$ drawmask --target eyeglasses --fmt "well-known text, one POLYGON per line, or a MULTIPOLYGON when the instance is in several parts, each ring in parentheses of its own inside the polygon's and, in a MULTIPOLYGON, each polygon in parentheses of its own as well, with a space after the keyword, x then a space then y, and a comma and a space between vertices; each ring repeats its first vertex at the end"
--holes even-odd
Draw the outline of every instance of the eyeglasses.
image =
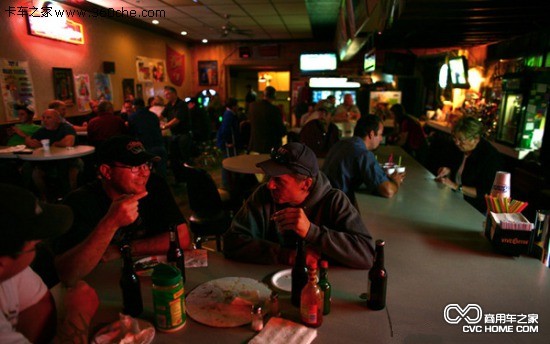
POLYGON ((458 137, 454 136, 452 137, 454 142, 462 143, 462 144, 472 140, 474 138, 468 137, 458 137))
POLYGON ((276 149, 272 148, 270 153, 271 159, 278 163, 289 166, 293 166, 297 173, 305 175, 312 177, 311 173, 308 168, 303 165, 299 163, 294 161, 290 161, 289 153, 286 149, 282 148, 276 149))
POLYGON ((123 168, 129 169, 133 174, 137 174, 141 171, 151 171, 153 167, 153 166, 152 162, 147 162, 145 163, 137 166, 119 165, 113 164, 112 167, 123 168))

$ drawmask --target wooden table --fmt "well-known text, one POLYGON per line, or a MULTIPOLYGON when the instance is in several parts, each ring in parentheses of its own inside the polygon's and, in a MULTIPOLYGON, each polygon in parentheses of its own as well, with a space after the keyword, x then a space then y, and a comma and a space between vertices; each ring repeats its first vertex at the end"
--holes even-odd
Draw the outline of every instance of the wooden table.
POLYGON ((89 155, 94 153, 95 149, 93 146, 81 145, 71 147, 50 147, 50 151, 46 152, 42 147, 36 149, 30 154, 17 154, 18 158, 22 160, 31 161, 44 161, 59 160, 82 157, 83 156, 89 155))
MULTIPOLYGON (((370 311, 359 296, 367 290, 367 271, 330 266, 329 275, 333 290, 331 314, 325 317, 314 343, 398 343, 416 344, 437 343, 536 343, 548 344, 550 336, 550 308, 547 303, 550 292, 550 271, 537 260, 524 256, 513 258, 496 253, 482 234, 484 216, 463 200, 461 195, 434 181, 434 176, 398 147, 381 147, 376 153, 382 162, 391 154, 403 157, 402 165, 407 166, 407 176, 398 193, 391 199, 358 193, 357 198, 363 220, 376 239, 386 239, 385 265, 388 272, 387 308, 381 311, 370 311), (448 304, 456 304, 463 308, 470 304, 478 304, 484 314, 537 315, 538 333, 517 333, 513 324, 514 333, 464 333, 465 326, 478 326, 483 332, 486 325, 483 317, 478 324, 467 324, 463 319, 457 324, 448 324, 444 318, 444 310, 448 304)), ((248 264, 225 260, 221 254, 209 251, 208 267, 187 269, 187 293, 199 284, 213 279, 230 276, 247 277, 267 281, 272 274, 287 267, 248 264)), ((233 328, 212 328, 198 323, 188 318, 185 329, 172 334, 157 333, 154 343, 243 343, 255 336, 248 326, 233 328)), ((100 265, 87 279, 100 295, 101 303, 99 312, 94 321, 96 325, 116 320, 121 306, 121 294, 118 284, 121 263, 117 261, 100 265)), ((144 318, 152 321, 151 280, 142 277, 142 290, 145 307, 144 318)), ((290 305, 288 294, 280 293, 280 299, 284 317, 294 320, 298 320, 298 310, 290 305)))
POLYGON ((260 174, 264 172, 258 167, 256 167, 256 164, 266 160, 270 159, 270 154, 244 154, 226 158, 222 162, 223 168, 229 171, 246 174, 260 174))

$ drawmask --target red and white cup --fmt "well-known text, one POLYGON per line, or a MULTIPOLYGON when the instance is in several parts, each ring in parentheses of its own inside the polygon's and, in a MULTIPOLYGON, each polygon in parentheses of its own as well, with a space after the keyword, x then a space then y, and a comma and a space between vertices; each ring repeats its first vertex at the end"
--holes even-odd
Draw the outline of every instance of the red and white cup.
POLYGON ((495 176, 495 177, 491 191, 491 196, 495 197, 504 198, 510 198, 511 188, 511 177, 510 172, 498 171, 495 176))

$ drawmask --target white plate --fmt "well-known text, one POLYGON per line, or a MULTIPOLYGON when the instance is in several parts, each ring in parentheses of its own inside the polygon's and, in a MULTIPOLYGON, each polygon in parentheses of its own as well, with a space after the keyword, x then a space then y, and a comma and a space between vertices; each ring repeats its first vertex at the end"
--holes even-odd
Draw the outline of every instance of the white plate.
POLYGON ((286 269, 278 272, 273 275, 271 279, 271 282, 273 286, 280 290, 288 292, 291 292, 292 281, 291 278, 291 269, 286 269))
MULTIPOLYGON (((120 326, 120 320, 113 323, 108 325, 107 325, 99 330, 95 335, 92 341, 92 344, 118 344, 123 341, 117 336, 116 332, 120 326), (109 332, 113 332, 110 336, 109 332), (114 342, 113 339, 118 339, 114 342)), ((135 319, 138 323, 139 328, 141 331, 148 330, 147 332, 143 333, 143 335, 138 337, 134 337, 134 340, 132 342, 129 338, 125 338, 124 343, 141 344, 150 344, 153 340, 155 336, 155 329, 153 325, 149 322, 145 320, 139 319, 135 319)))
POLYGON ((166 256, 162 255, 158 255, 156 256, 151 256, 140 259, 134 262, 134 268, 137 275, 142 276, 151 276, 153 272, 154 267, 160 263, 166 263, 166 256))

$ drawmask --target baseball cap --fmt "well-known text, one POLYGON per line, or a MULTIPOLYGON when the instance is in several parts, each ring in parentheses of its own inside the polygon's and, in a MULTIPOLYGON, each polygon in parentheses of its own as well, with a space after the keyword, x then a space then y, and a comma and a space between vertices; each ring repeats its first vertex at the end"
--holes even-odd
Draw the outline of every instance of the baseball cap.
POLYGON ((107 164, 116 162, 130 166, 138 166, 151 161, 155 162, 160 160, 160 157, 146 151, 145 148, 141 142, 129 136, 114 136, 105 141, 99 148, 98 153, 98 164, 107 164))
POLYGON ((4 219, 1 227, 0 225, 0 236, 3 242, 2 247, 8 247, 9 244, 15 244, 19 241, 41 240, 59 235, 67 231, 71 226, 73 219, 73 213, 70 207, 65 205, 44 203, 39 201, 30 191, 15 185, 0 183, 0 216, 4 219))
POLYGON ((268 175, 273 176, 277 176, 285 174, 299 174, 314 177, 317 175, 319 170, 317 158, 314 152, 308 147, 301 143, 293 142, 285 145, 277 149, 272 149, 270 159, 259 163, 256 166, 260 168, 268 175))

